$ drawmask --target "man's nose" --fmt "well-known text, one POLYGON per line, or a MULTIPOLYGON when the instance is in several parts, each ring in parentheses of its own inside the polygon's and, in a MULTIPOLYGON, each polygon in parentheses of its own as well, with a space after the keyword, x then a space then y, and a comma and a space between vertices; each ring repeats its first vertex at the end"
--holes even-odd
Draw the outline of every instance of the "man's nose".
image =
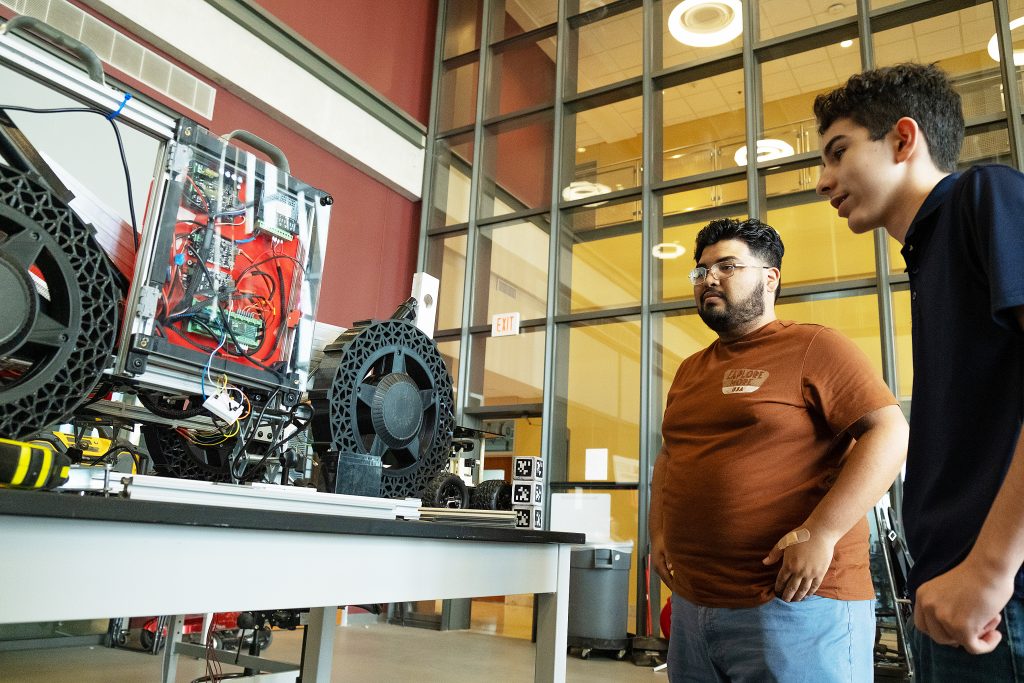
POLYGON ((821 196, 828 196, 831 192, 833 185, 833 180, 830 172, 826 167, 822 167, 819 175, 819 179, 816 185, 816 193, 821 196))

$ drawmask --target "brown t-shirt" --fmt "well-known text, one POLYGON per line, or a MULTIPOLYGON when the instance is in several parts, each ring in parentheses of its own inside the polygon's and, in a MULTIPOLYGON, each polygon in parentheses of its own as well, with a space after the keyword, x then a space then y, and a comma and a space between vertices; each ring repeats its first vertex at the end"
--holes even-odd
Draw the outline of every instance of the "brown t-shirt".
MULTIPOLYGON (((847 337, 819 325, 774 321, 729 344, 717 341, 682 362, 669 392, 663 425, 666 462, 660 498, 664 541, 674 572, 671 588, 690 602, 713 607, 751 607, 774 598, 774 584, 782 562, 765 567, 762 560, 783 535, 802 524, 832 485, 854 440, 845 431, 865 414, 897 402, 863 353, 847 337)), ((845 600, 874 599, 869 567, 867 522, 863 519, 836 544, 833 560, 816 595, 845 600)))

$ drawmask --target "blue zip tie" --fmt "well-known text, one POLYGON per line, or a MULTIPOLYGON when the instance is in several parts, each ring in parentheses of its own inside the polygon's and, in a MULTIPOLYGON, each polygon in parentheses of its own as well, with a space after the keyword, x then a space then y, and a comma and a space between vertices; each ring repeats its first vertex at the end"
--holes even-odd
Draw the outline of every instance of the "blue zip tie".
POLYGON ((127 103, 132 97, 131 93, 126 92, 118 108, 114 111, 105 117, 108 120, 112 120, 118 116, 121 112, 127 103))

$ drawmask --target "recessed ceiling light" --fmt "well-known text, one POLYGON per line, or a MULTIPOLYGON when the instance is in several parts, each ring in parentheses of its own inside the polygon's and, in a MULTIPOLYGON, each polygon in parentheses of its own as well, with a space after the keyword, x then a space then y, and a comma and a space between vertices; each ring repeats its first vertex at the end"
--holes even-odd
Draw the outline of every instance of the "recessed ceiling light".
POLYGON ((840 46, 844 48, 848 48, 852 46, 853 44, 853 40, 845 40, 841 41, 840 46))
MULTIPOLYGON (((1000 58, 998 50, 996 34, 993 34, 988 43, 987 50, 989 55, 994 61, 999 62, 1000 58)), ((1024 65, 1024 50, 1013 50, 1013 62, 1015 66, 1019 66, 1024 65)), ((1023 25, 1024 25, 1024 16, 1013 20, 1008 24, 1011 31, 1023 25)))
MULTIPOLYGON (((794 154, 794 148, 788 143, 782 140, 774 139, 757 140, 757 161, 762 162, 790 156, 794 154)), ((747 146, 742 146, 736 152, 734 156, 734 160, 738 166, 747 166, 747 146)))
POLYGON ((672 10, 668 19, 668 28, 671 35, 680 43, 695 47, 711 47, 726 44, 742 34, 742 7, 739 0, 684 0, 672 10))
POLYGON ((573 201, 608 193, 612 190, 606 185, 590 181, 574 181, 562 190, 562 196, 565 201, 573 201))
POLYGON ((577 153, 585 153, 587 150, 587 148, 583 146, 581 146, 576 148, 577 153))
POLYGON ((660 243, 655 245, 652 249, 652 255, 656 258, 664 260, 669 260, 678 258, 685 253, 685 248, 677 243, 674 242, 670 243, 660 243))
POLYGON ((827 7, 827 12, 832 15, 836 15, 841 14, 844 10, 846 6, 842 3, 833 3, 827 7))
POLYGON ((678 159, 682 157, 683 156, 681 153, 677 153, 672 155, 668 158, 675 160, 673 159, 678 159))

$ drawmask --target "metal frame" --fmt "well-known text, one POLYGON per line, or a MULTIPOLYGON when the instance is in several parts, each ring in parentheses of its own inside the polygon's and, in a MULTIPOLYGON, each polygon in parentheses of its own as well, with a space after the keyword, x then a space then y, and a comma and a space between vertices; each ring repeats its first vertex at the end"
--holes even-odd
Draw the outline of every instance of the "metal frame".
MULTIPOLYGON (((550 109, 554 117, 552 197, 546 316, 530 323, 543 326, 546 335, 544 353, 542 454, 547 461, 547 496, 565 480, 568 330, 572 324, 610 322, 625 316, 640 316, 641 405, 638 414, 640 482, 628 482, 639 490, 638 557, 642 558, 648 546, 646 528, 651 470, 660 440, 656 402, 661 391, 660 379, 652 374, 657 365, 655 340, 660 338, 663 317, 694 308, 692 301, 665 301, 660 298, 660 266, 650 257, 650 248, 673 218, 661 216, 663 196, 672 192, 738 180, 747 181, 746 213, 764 218, 770 203, 765 195, 765 178, 772 173, 816 166, 819 155, 809 152, 778 162, 757 163, 755 154, 748 155, 748 168, 715 172, 665 181, 659 177, 661 137, 660 113, 653 97, 660 91, 682 83, 743 68, 747 148, 754 149, 763 124, 764 105, 761 95, 760 63, 856 37, 860 40, 862 69, 874 66, 871 34, 976 5, 972 0, 911 0, 872 10, 869 0, 857 0, 857 14, 791 34, 760 40, 756 0, 744 0, 744 47, 703 61, 659 68, 660 15, 671 0, 620 0, 580 14, 580 0, 559 0, 555 33, 558 45, 555 67, 556 91, 553 105, 488 118, 483 106, 490 84, 487 56, 506 41, 488 42, 492 10, 503 11, 501 0, 483 0, 477 111, 473 128, 475 148, 468 223, 451 227, 468 233, 462 327, 441 332, 444 339, 460 338, 459 416, 465 415, 469 399, 472 335, 484 332, 483 326, 472 324, 475 266, 478 258, 475 234, 482 226, 509 220, 509 216, 479 219, 476 212, 479 178, 485 153, 481 146, 483 127, 550 109), (646 170, 641 185, 601 197, 608 200, 633 199, 641 203, 643 218, 628 230, 642 232, 641 300, 637 304, 612 310, 570 314, 560 308, 561 285, 562 211, 585 205, 591 200, 561 201, 560 188, 566 176, 562 167, 572 156, 565 143, 566 114, 639 95, 643 96, 642 164, 646 170), (581 93, 568 86, 575 76, 574 32, 582 25, 637 8, 643 6, 643 75, 581 93)), ((866 294, 877 296, 884 379, 896 394, 898 387, 892 294, 906 287, 905 275, 890 273, 888 237, 880 229, 874 234, 875 272, 874 278, 786 288, 781 302, 810 301, 866 294)), ((1024 165, 1024 106, 1017 88, 1018 69, 1006 58, 998 65, 1007 96, 1006 112, 971 122, 970 133, 1006 123, 1014 165, 1024 165)), ((1004 55, 1012 52, 1007 0, 992 0, 997 40, 1004 55)), ((428 178, 424 191, 420 265, 426 263, 427 235, 434 188, 428 178)), ((429 131, 427 167, 432 173, 440 63, 437 59, 433 86, 434 110, 429 131)), ((645 626, 643 571, 637 572, 637 632, 645 626)), ((442 55, 446 1, 439 9, 437 55, 442 55)), ((689 219, 721 214, 721 206, 711 210, 687 215, 689 219)), ((466 133, 470 125, 443 134, 466 133)), ((892 492, 897 503, 901 492, 896 485, 892 492)))

